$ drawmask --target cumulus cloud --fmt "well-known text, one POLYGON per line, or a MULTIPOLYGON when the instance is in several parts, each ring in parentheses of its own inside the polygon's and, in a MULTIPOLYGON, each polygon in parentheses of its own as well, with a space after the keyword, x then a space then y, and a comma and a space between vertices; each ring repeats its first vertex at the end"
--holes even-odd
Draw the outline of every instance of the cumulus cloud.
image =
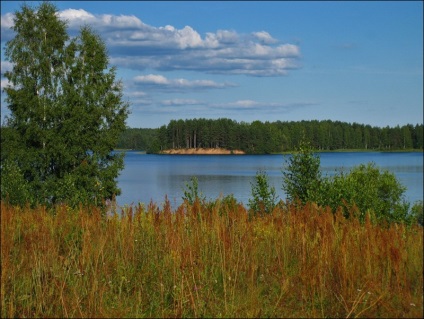
POLYGON ((169 79, 161 75, 153 74, 149 74, 134 77, 134 82, 148 88, 153 88, 165 90, 176 91, 184 91, 194 89, 217 89, 222 88, 231 87, 235 86, 235 84, 224 82, 226 83, 218 83, 214 81, 208 80, 195 80, 191 81, 186 79, 181 78, 173 79, 169 79))
POLYGON ((275 39, 267 32, 265 31, 261 31, 259 32, 253 32, 252 35, 253 36, 260 41, 265 44, 271 44, 276 43, 279 41, 275 39))
POLYGON ((68 21, 73 24, 77 25, 82 23, 86 23, 90 21, 90 19, 93 23, 95 20, 95 16, 82 9, 68 9, 59 13, 59 17, 64 20, 68 21))
POLYGON ((90 24, 93 28, 100 29, 101 31, 108 30, 134 30, 144 26, 140 19, 132 15, 131 16, 121 15, 117 16, 109 14, 95 15, 88 12, 83 9, 67 9, 58 13, 59 17, 64 20, 68 21, 68 26, 73 29, 79 29, 80 25, 90 24))
MULTIPOLYGON (((171 25, 159 26, 152 26, 145 23, 139 18, 133 15, 94 14, 82 9, 75 9, 71 8, 57 13, 61 18, 67 21, 71 34, 76 34, 81 25, 89 24, 100 34, 107 44, 112 64, 121 67, 140 70, 153 69, 161 71, 182 70, 189 70, 209 73, 230 74, 241 74, 251 76, 281 76, 294 69, 300 68, 300 49, 298 45, 287 43, 281 43, 270 34, 263 30, 246 34, 241 34, 233 30, 220 30, 202 35, 189 25, 179 29, 171 25)), ((2 16, 2 38, 5 30, 13 24, 13 14, 7 13, 2 16)))
POLYGON ((215 48, 198 48, 194 50, 180 50, 168 48, 159 48, 165 43, 161 42, 155 48, 155 44, 147 48, 141 48, 137 49, 138 55, 133 51, 136 47, 122 43, 117 50, 116 55, 111 58, 111 63, 123 67, 143 70, 147 68, 151 68, 162 71, 188 70, 205 72, 215 74, 241 74, 255 76, 279 76, 286 75, 289 70, 300 68, 299 60, 300 54, 300 50, 298 46, 290 44, 285 44, 274 47, 252 42, 247 44, 240 42, 235 45, 220 44, 215 48), (125 47, 127 49, 126 56, 123 51, 125 47), (128 55, 130 52, 133 56, 128 55))

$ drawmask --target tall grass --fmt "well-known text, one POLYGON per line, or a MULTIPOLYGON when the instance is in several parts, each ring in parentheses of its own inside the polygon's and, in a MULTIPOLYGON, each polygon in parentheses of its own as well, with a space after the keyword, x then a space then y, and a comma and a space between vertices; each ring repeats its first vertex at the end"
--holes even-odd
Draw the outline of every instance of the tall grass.
POLYGON ((148 207, 140 206, 126 209, 122 215, 104 218, 97 208, 71 209, 65 206, 58 206, 51 212, 42 207, 34 208, 15 208, 1 202, 1 317, 347 317, 423 317, 423 228, 418 226, 408 228, 402 225, 381 226, 373 224, 368 220, 362 225, 355 219, 345 219, 341 213, 333 214, 328 210, 311 205, 304 207, 276 207, 271 215, 250 218, 244 206, 233 201, 218 200, 214 203, 202 204, 197 201, 192 205, 185 203, 173 212, 167 200, 161 208, 152 203, 148 207))

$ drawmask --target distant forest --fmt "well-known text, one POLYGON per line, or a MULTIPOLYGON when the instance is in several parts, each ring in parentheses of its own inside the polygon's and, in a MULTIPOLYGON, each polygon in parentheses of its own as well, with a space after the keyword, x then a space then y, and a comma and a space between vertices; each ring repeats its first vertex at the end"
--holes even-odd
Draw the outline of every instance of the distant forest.
POLYGON ((142 150, 148 153, 157 153, 162 150, 174 148, 223 148, 231 150, 241 150, 249 154, 265 154, 294 151, 302 139, 309 141, 314 148, 321 151, 340 150, 378 150, 383 151, 398 150, 423 149, 423 124, 398 126, 394 127, 373 127, 369 125, 326 120, 325 121, 265 122, 255 121, 251 123, 235 121, 227 118, 213 119, 201 119, 177 120, 171 120, 168 124, 156 129, 128 128, 120 137, 117 148, 126 149, 142 150))

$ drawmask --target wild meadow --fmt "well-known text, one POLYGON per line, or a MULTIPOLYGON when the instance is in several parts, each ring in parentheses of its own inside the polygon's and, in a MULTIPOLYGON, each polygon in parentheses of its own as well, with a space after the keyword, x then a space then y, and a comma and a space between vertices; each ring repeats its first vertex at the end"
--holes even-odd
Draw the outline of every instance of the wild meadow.
POLYGON ((417 225, 407 226, 403 224, 375 224, 367 216, 363 223, 357 218, 346 218, 341 211, 334 213, 329 209, 310 204, 299 206, 280 203, 268 214, 251 216, 243 205, 230 198, 221 198, 211 202, 186 202, 173 211, 168 201, 161 205, 151 203, 147 206, 128 207, 106 217, 98 207, 70 208, 62 204, 49 209, 42 206, 20 208, 1 202, 1 317, 345 317, 423 317, 423 228, 417 225))

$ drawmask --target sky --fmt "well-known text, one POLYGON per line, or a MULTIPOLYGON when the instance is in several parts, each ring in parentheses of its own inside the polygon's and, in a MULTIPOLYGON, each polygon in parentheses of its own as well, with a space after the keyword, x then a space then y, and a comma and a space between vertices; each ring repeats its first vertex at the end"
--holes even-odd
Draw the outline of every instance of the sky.
MULTIPOLYGON (((68 20, 68 33, 74 37, 82 25, 90 25, 106 43, 110 59, 110 64, 117 67, 117 78, 123 82, 124 100, 129 102, 131 113, 127 120, 128 127, 157 128, 174 119, 206 118, 210 119, 229 118, 239 122, 270 121, 330 120, 366 124, 380 127, 423 123, 423 1, 336 1, 292 1, 185 1, 52 1, 58 8, 60 18, 68 20)), ((13 15, 23 2, 1 1, 1 87, 8 85, 3 72, 12 69, 12 64, 4 58, 4 49, 7 41, 13 38, 13 15)), ((2 91, 1 108, 2 122, 9 113, 2 91)), ((27 1, 28 5, 38 6, 39 2, 27 1)))

